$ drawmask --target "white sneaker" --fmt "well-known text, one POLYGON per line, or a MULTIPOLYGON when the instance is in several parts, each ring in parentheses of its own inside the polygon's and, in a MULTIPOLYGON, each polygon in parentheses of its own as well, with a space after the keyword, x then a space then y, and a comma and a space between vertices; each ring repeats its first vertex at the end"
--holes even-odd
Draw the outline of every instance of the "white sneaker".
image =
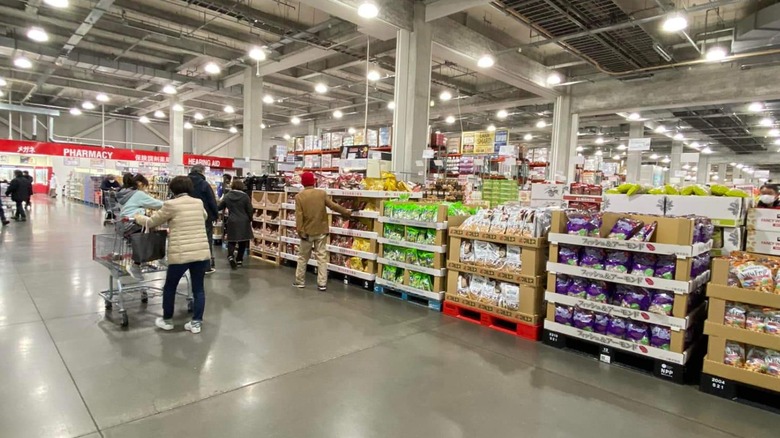
POLYGON ((144 279, 144 278, 140 265, 134 264, 132 264, 127 270, 130 276, 135 279, 141 281, 145 280, 144 279))
POLYGON ((184 325, 184 329, 189 331, 193 333, 193 334, 197 334, 201 332, 201 327, 202 323, 198 321, 190 321, 192 322, 188 322, 184 325))
POLYGON ((157 318, 155 322, 155 325, 159 328, 163 330, 169 331, 174 329, 174 325, 173 325, 172 321, 163 319, 164 318, 157 318))

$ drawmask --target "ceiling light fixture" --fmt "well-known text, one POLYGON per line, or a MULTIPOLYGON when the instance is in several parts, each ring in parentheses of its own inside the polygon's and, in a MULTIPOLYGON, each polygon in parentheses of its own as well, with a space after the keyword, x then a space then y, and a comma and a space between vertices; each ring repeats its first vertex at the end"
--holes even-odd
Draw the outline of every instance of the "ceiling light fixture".
POLYGON ((232 125, 229 129, 229 132, 233 134, 239 133, 237 127, 233 126, 232 125))
POLYGON ((317 93, 322 94, 327 93, 328 90, 328 86, 323 83, 317 83, 314 88, 317 93))
POLYGON ((335 110, 332 115, 333 115, 333 117, 337 119, 341 119, 343 116, 343 112, 339 110, 335 110))
POLYGON ((536 127, 540 129, 546 128, 547 126, 547 124, 545 120, 540 120, 536 123, 536 127))
POLYGON ((488 132, 494 132, 496 130, 496 126, 492 124, 488 125, 487 128, 486 128, 488 132))
POLYGON ((70 114, 74 116, 78 116, 82 114, 82 111, 78 108, 74 107, 69 110, 70 114))
POLYGON ((248 53, 248 56, 252 59, 256 61, 261 61, 266 60, 267 56, 265 52, 262 48, 255 46, 250 49, 248 53))
POLYGON ((477 63, 478 67, 483 68, 488 68, 492 67, 495 63, 495 59, 494 57, 488 54, 484 54, 486 55, 481 56, 478 61, 477 63))
POLYGON ((701 153, 706 154, 712 154, 714 152, 711 148, 707 146, 708 147, 704 147, 701 151, 701 153))
POLYGON ((387 107, 389 110, 393 110, 397 107, 396 106, 394 101, 390 101, 389 103, 388 101, 387 107))
POLYGON ((710 62, 715 62, 720 61, 724 59, 728 56, 728 52, 724 47, 716 46, 711 48, 706 52, 705 59, 710 62))
POLYGON ((453 96, 452 95, 449 91, 445 90, 440 93, 439 98, 442 101, 447 101, 451 100, 453 96))
POLYGON ((729 163, 730 166, 735 167, 737 163, 733 162, 729 163))
POLYGON ((595 151, 594 155, 597 156, 601 156, 603 155, 603 151, 600 149, 599 149, 595 151))
POLYGON ((454 124, 456 120, 454 116, 451 115, 446 117, 445 122, 448 124, 454 124))
POLYGON ((45 42, 49 40, 49 36, 44 29, 40 27, 34 26, 29 29, 26 34, 28 38, 34 41, 39 42, 45 42))
POLYGON ((561 83, 563 79, 561 75, 557 73, 552 73, 547 77, 546 81, 548 85, 557 85, 561 83))
POLYGON ((44 3, 50 6, 58 8, 64 8, 69 6, 69 4, 68 0, 44 0, 44 3))
POLYGON ((688 22, 686 18, 682 14, 674 13, 669 15, 666 19, 662 24, 662 30, 669 33, 678 32, 687 28, 688 22))
POLYGON ((774 141, 775 146, 776 145, 780 145, 780 139, 778 139, 774 141))
POLYGON ((430 102, 430 107, 434 107, 435 106, 435 102, 436 101, 432 100, 430 102))
POLYGON ((372 70, 367 73, 367 79, 370 81, 375 82, 380 80, 381 78, 381 74, 376 70, 372 70))
POLYGON ((533 135, 530 133, 526 133, 523 138, 525 141, 529 141, 533 140, 533 135))
POLYGON ((696 149, 700 148, 702 146, 696 141, 692 141, 689 146, 696 149))
POLYGON ((165 118, 166 116, 164 112, 160 110, 156 110, 153 114, 155 118, 165 118))
POLYGON ((780 136, 780 129, 775 128, 768 130, 768 136, 775 137, 776 137, 780 136))
POLYGON ((347 134, 354 135, 356 133, 356 129, 354 127, 350 127, 347 132, 349 133, 347 134))
POLYGON ((144 115, 139 118, 138 121, 143 124, 147 124, 150 123, 150 119, 146 116, 144 115))
POLYGON ((199 112, 196 112, 193 116, 194 119, 197 120, 203 120, 204 118, 203 114, 199 112))
POLYGON ((736 167, 736 168, 741 169, 745 166, 744 165, 740 163, 741 164, 737 164, 736 167))
POLYGON ((764 104, 760 102, 753 102, 748 106, 748 110, 752 112, 760 112, 764 110, 765 108, 764 104))
POLYGON ((370 19, 377 17, 379 13, 379 9, 376 4, 371 1, 365 1, 359 6, 357 11, 359 16, 363 18, 370 19))
POLYGON ((7 81, 4 78, 0 77, 0 87, 5 87, 7 85, 7 81))
POLYGON ((175 103, 171 107, 173 111, 178 112, 184 111, 184 107, 179 103, 175 103))
POLYGON ((264 123, 261 123, 260 126, 261 129, 266 129, 267 127, 268 126, 264 123))
POLYGON ((226 105, 223 109, 224 112, 230 114, 236 113, 235 112, 235 108, 234 107, 230 105, 226 105))
POLYGON ((283 139, 288 140, 292 139, 290 138, 292 137, 288 134, 286 133, 283 135, 283 139))
POLYGON ((620 161, 621 158, 620 155, 617 154, 613 156, 612 159, 616 161, 620 161))
POLYGON ((508 111, 503 109, 498 111, 497 110, 496 117, 499 119, 506 119, 508 116, 508 111))
POLYGON ((95 96, 96 100, 102 103, 105 103, 109 101, 110 100, 108 96, 107 95, 103 93, 100 93, 95 96))
POLYGON ((163 86, 162 92, 166 94, 172 95, 177 93, 177 91, 176 87, 170 84, 163 86))
POLYGON ((262 99, 263 102, 267 104, 271 104, 274 103, 274 98, 270 94, 266 94, 262 99))
POLYGON ((208 62, 204 67, 204 71, 207 73, 214 75, 218 74, 221 72, 221 68, 217 63, 213 62, 208 62))
POLYGON ((185 122, 183 126, 184 128, 185 129, 190 130, 188 129, 193 129, 193 126, 191 122, 187 121, 188 122, 185 122))
POLYGON ((678 132, 678 133, 675 134, 673 138, 678 141, 684 140, 684 136, 683 134, 678 132))
POLYGON ((652 154, 648 157, 652 160, 657 160, 659 157, 659 155, 654 153, 655 154, 652 154))
POLYGON ((617 150, 621 150, 622 151, 627 149, 627 146, 625 144, 621 144, 617 146, 617 150))
POLYGON ((671 161, 670 157, 669 156, 665 156, 661 161, 663 163, 670 163, 671 161))
POLYGON ((13 63, 16 67, 24 69, 28 69, 32 68, 32 60, 31 62, 28 58, 21 56, 14 59, 13 63))
POLYGON ((290 122, 294 125, 298 125, 301 123, 301 119, 299 117, 295 116, 293 116, 290 120, 290 122))
POLYGON ((642 116, 638 113, 635 112, 628 114, 627 119, 630 120, 635 121, 640 119, 641 117, 642 116))
POLYGON ((595 139, 595 143, 598 145, 604 144, 605 141, 603 137, 598 137, 595 139))
POLYGON ((667 131, 666 127, 663 125, 658 125, 654 130, 655 133, 660 133, 658 134, 664 133, 667 131))
POLYGON ((765 117, 766 118, 762 118, 759 122, 759 125, 765 127, 769 127, 773 126, 774 122, 771 118, 765 117))
POLYGON ((576 152, 582 152, 584 151, 584 147, 582 146, 577 146, 576 148, 576 152))
POLYGON ((81 104, 82 108, 88 110, 93 110, 95 109, 95 105, 91 102, 90 101, 86 101, 81 104))

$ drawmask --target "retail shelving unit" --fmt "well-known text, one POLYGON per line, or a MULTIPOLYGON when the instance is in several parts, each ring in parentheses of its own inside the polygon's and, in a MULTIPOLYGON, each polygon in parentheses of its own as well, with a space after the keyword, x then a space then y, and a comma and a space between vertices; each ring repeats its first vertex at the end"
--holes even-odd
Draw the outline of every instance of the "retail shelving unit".
POLYGON ((549 235, 550 247, 550 259, 547 265, 548 277, 545 298, 548 302, 547 317, 544 323, 543 341, 548 345, 579 350, 593 354, 605 363, 619 362, 645 368, 657 377, 683 383, 697 372, 697 359, 701 358, 704 343, 701 336, 706 310, 703 289, 710 276, 709 270, 694 278, 691 274, 695 257, 708 255, 713 241, 693 244, 696 222, 692 219, 608 213, 603 214, 600 236, 606 236, 618 220, 627 217, 647 223, 658 222, 652 243, 566 234, 567 217, 563 212, 553 212, 552 229, 549 235), (676 258, 674 279, 651 277, 634 273, 622 273, 561 263, 559 258, 561 245, 568 245, 575 249, 590 248, 622 251, 634 254, 648 253, 676 258), (556 292, 556 279, 558 275, 605 282, 612 287, 624 285, 663 292, 674 297, 669 314, 628 307, 607 301, 596 301, 556 292), (653 325, 659 330, 668 330, 670 338, 665 348, 609 335, 556 322, 556 309, 558 305, 573 310, 580 310, 619 319, 628 323, 648 325, 648 337, 653 325))
POLYGON ((251 197, 254 214, 252 220, 252 225, 254 237, 250 250, 251 255, 256 258, 275 264, 279 264, 281 260, 280 250, 281 242, 281 220, 280 211, 284 193, 278 192, 253 191, 251 197))

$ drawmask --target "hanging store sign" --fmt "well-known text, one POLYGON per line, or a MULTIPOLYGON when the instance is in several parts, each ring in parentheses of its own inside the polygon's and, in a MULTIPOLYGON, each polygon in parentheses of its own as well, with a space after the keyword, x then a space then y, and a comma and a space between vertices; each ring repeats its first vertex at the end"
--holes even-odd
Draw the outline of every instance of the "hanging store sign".
POLYGON ((462 132, 461 151, 462 154, 493 154, 495 151, 495 132, 481 131, 462 132))
POLYGON ((504 130, 495 131, 494 140, 494 153, 499 153, 500 149, 506 146, 508 142, 508 131, 504 130))
MULTIPOLYGON (((135 161, 143 163, 168 163, 169 159, 167 152, 121 149, 110 147, 106 148, 91 146, 57 143, 36 142, 30 141, 0 140, 0 152, 33 155, 61 156, 67 159, 78 159, 85 158, 97 160, 114 160, 135 161)), ((200 164, 216 168, 233 168, 233 159, 229 158, 188 154, 183 154, 184 165, 189 166, 200 164)))
POLYGON ((649 151, 651 146, 651 138, 634 138, 629 140, 628 147, 628 151, 630 152, 645 151, 649 151))

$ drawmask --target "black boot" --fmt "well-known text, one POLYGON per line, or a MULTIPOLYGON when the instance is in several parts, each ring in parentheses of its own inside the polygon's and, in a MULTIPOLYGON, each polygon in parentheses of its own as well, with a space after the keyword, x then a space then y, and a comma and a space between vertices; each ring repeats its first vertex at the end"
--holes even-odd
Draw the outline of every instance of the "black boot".
POLYGON ((231 267, 231 269, 236 270, 238 267, 238 265, 236 261, 234 255, 233 257, 232 255, 228 257, 228 261, 231 267))

